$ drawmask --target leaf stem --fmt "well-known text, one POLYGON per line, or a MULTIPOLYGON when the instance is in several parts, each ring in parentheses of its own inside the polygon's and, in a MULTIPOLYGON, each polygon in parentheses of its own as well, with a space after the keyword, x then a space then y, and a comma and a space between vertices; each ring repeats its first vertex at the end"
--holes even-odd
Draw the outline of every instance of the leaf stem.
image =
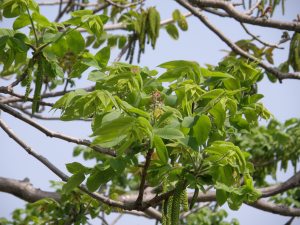
POLYGON ((31 16, 29 10, 28 6, 26 5, 27 14, 28 14, 30 21, 33 31, 35 39, 36 45, 38 48, 39 46, 38 38, 37 34, 36 29, 31 16))

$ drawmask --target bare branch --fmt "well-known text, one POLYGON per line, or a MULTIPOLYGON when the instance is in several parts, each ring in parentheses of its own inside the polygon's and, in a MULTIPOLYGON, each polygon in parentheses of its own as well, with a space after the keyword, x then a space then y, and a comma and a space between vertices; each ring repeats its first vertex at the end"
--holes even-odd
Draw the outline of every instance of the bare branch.
MULTIPOLYGON (((278 68, 271 67, 265 63, 251 55, 246 52, 238 46, 228 38, 219 30, 211 23, 208 20, 200 11, 196 9, 184 0, 176 0, 176 2, 177 2, 191 12, 198 18, 213 32, 234 51, 234 52, 243 57, 257 63, 257 64, 268 72, 273 74, 274 76, 278 78, 280 82, 284 79, 300 79, 300 73, 285 73, 281 72, 278 68)), ((216 2, 220 2, 218 1, 213 1, 216 2)), ((204 0, 205 2, 208 0, 204 0)), ((222 2, 225 3, 227 2, 222 2)))
POLYGON ((8 178, 0 177, 0 192, 3 192, 12 194, 17 197, 28 202, 34 202, 44 198, 51 198, 57 201, 61 200, 60 199, 60 195, 58 193, 54 192, 50 192, 44 191, 40 189, 34 188, 30 182, 25 179, 22 181, 8 178))
POLYGON ((295 216, 299 217, 300 215, 300 209, 298 208, 293 208, 282 205, 277 205, 273 203, 262 200, 259 200, 252 204, 248 204, 248 205, 261 210, 272 213, 277 214, 284 216, 295 216))
POLYGON ((20 113, 5 105, 1 104, 0 105, 0 109, 16 118, 21 120, 37 129, 43 133, 47 136, 53 138, 57 138, 66 141, 86 146, 91 148, 97 152, 112 156, 116 156, 116 154, 113 150, 105 148, 102 148, 98 146, 91 146, 91 142, 88 140, 84 139, 80 139, 65 135, 55 132, 51 131, 32 120, 24 116, 20 113))
POLYGON ((245 23, 266 27, 275 28, 283 30, 295 31, 300 32, 300 23, 298 22, 287 22, 281 21, 262 18, 258 18, 250 16, 245 13, 242 13, 236 10, 236 9, 231 3, 227 1, 217 0, 188 0, 189 3, 200 8, 210 7, 213 8, 222 9, 228 13, 231 17, 240 22, 245 23))
POLYGON ((258 189, 262 192, 262 196, 260 197, 268 197, 273 196, 280 193, 284 192, 290 189, 297 188, 295 187, 300 187, 300 171, 294 175, 284 182, 280 184, 271 186, 266 188, 264 188, 258 189))

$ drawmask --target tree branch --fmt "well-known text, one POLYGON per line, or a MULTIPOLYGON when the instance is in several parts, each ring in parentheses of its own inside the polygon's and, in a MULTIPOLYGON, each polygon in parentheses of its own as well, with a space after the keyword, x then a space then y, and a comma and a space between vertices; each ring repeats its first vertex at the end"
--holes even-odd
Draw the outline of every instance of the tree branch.
POLYGON ((145 186, 146 177, 147 175, 147 171, 149 167, 151 159, 151 157, 153 153, 154 149, 152 148, 148 150, 147 153, 145 161, 145 163, 142 174, 141 179, 141 181, 139 189, 139 193, 135 203, 138 209, 140 209, 142 205, 143 198, 145 186))
POLYGON ((84 139, 80 139, 65 135, 55 132, 51 131, 32 120, 24 116, 20 113, 5 105, 1 104, 0 105, 0 109, 16 118, 21 120, 26 123, 37 129, 43 133, 47 136, 53 138, 57 138, 66 141, 86 146, 91 148, 97 152, 112 156, 116 156, 116 154, 113 150, 105 148, 102 148, 98 146, 91 146, 91 142, 88 140, 84 139))
POLYGON ((25 179, 25 180, 22 181, 8 178, 0 177, 0 192, 3 192, 11 194, 19 198, 28 202, 34 202, 44 198, 51 198, 57 201, 61 200, 60 199, 60 195, 58 193, 54 192, 49 192, 38 189, 33 187, 31 183, 25 179))
MULTIPOLYGON (((29 146, 18 137, 6 124, 1 118, 0 121, 0 126, 4 131, 4 132, 24 149, 27 153, 31 155, 44 165, 61 179, 62 181, 67 182, 69 178, 69 177, 60 170, 46 158, 41 155, 37 153, 29 146)), ((88 191, 87 187, 81 184, 78 188, 95 199, 110 206, 119 208, 127 210, 133 210, 134 206, 130 204, 127 204, 127 205, 122 202, 113 200, 105 196, 95 192, 92 192, 88 191)))
POLYGON ((300 215, 300 209, 298 208, 293 208, 282 205, 277 205, 273 203, 262 200, 259 200, 254 203, 248 205, 261 210, 272 213, 277 214, 284 216, 295 216, 299 217, 300 215))
MULTIPOLYGON (((284 79, 300 79, 300 73, 285 73, 281 72, 278 68, 271 67, 269 66, 265 63, 251 55, 246 52, 229 39, 219 30, 212 24, 208 21, 208 20, 200 11, 196 9, 187 2, 184 0, 174 0, 177 2, 195 15, 198 19, 202 21, 202 23, 218 36, 221 40, 227 44, 234 52, 243 57, 257 63, 257 64, 268 72, 273 74, 274 76, 278 78, 280 82, 284 79)), ((213 1, 216 2, 220 2, 218 1, 213 1)), ((204 0, 205 2, 208 0, 204 0)), ((223 2, 221 3, 225 3, 227 2, 223 2)))
POLYGON ((242 13, 236 10, 236 8, 230 2, 219 0, 188 0, 189 3, 200 8, 210 7, 213 8, 222 9, 227 12, 228 16, 229 15, 236 20, 240 22, 265 27, 275 28, 283 30, 295 31, 300 32, 300 23, 298 22, 286 22, 275 20, 253 17, 246 14, 248 13, 242 13))

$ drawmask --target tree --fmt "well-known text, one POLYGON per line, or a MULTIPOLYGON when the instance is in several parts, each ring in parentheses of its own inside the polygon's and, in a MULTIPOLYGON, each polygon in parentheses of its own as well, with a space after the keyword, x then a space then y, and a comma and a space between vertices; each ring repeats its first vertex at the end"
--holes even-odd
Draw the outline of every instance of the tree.
POLYGON ((244 203, 261 210, 290 217, 289 224, 300 215, 300 173, 296 171, 300 150, 300 120, 290 119, 283 123, 276 121, 260 101, 263 96, 257 92, 257 84, 266 76, 273 82, 281 82, 287 79, 300 79, 300 18, 287 22, 272 19, 273 12, 281 5, 284 14, 285 0, 269 1, 265 0, 240 4, 219 0, 175 0, 180 10, 174 9, 170 19, 162 20, 158 10, 144 1, 103 0, 95 2, 70 0, 64 1, 3 0, 0 4, 2 19, 12 18, 13 22, 11 29, 0 29, 0 61, 2 66, 1 79, 8 79, 10 83, 0 87, 0 114, 8 114, 38 130, 47 136, 76 144, 73 155, 94 162, 89 166, 75 158, 73 162, 66 162, 67 174, 25 142, 0 118, 0 128, 28 153, 57 176, 57 181, 52 182, 53 188, 51 192, 38 189, 27 180, 22 180, 0 177, 0 191, 12 194, 29 202, 24 209, 15 209, 12 221, 2 218, 0 224, 88 224, 90 219, 99 217, 106 224, 104 215, 113 212, 142 216, 166 224, 238 224, 236 220, 224 222, 227 213, 217 207, 227 203, 231 209, 236 210, 244 203), (148 46, 155 48, 161 29, 165 29, 172 39, 179 39, 179 31, 188 31, 188 16, 195 17, 231 48, 227 55, 216 65, 203 66, 194 61, 178 60, 160 63, 158 71, 133 64, 142 60, 148 46), (90 139, 82 139, 53 131, 41 125, 39 120, 60 120, 61 125, 68 121, 80 120, 91 125, 90 139), (230 41, 204 14, 211 14, 240 22, 242 27, 252 38, 247 40, 230 41), (277 44, 267 43, 247 29, 249 25, 283 30, 277 44), (272 174, 275 178, 278 168, 286 170, 290 162, 296 173, 282 184, 269 185, 265 177, 272 174), (286 61, 274 68, 273 53, 285 42, 289 42, 289 53, 286 61), (41 13, 40 7, 58 5, 58 15, 53 23, 41 13), (59 118, 46 116, 49 109, 61 113, 59 118), (88 87, 77 88, 86 78, 94 84, 88 87), (115 46, 120 52, 115 59, 110 59, 115 46), (259 125, 259 119, 269 120, 267 126, 259 125), (183 7, 188 14, 182 13, 183 7))

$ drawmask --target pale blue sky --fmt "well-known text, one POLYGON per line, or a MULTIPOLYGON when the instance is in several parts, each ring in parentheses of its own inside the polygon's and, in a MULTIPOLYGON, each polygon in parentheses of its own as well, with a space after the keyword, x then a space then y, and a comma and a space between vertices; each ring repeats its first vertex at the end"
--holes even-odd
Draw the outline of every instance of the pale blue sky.
MULTIPOLYGON (((181 33, 178 41, 172 40, 163 29, 154 52, 151 48, 146 48, 146 54, 142 56, 142 60, 141 64, 153 68, 164 62, 177 59, 182 59, 198 61, 201 64, 216 64, 225 54, 221 50, 228 50, 227 46, 214 35, 195 18, 188 18, 189 28, 187 32, 181 33)), ((2 155, 0 159, 0 176, 21 179, 28 177, 35 186, 49 191, 49 180, 56 180, 58 178, 36 160, 30 156, 1 130, 0 131, 0 150, 2 155)), ((65 170, 65 163, 67 163, 80 160, 72 158, 72 149, 74 145, 55 139, 48 138, 44 135, 34 129, 2 112, 1 116, 17 134, 37 151, 56 164, 60 169, 65 170)), ((291 80, 285 81, 281 84, 273 84, 266 80, 259 84, 259 92, 265 95, 263 102, 268 109, 281 121, 293 117, 300 117, 300 106, 298 98, 300 97, 300 81, 295 81, 291 80)), ((247 206, 243 206, 240 211, 230 212, 230 217, 237 217, 242 225, 262 225, 266 224, 283 225, 289 218, 259 211, 247 206)), ((60 122, 46 121, 38 121, 43 125, 51 130, 58 131, 77 137, 88 137, 90 130, 89 124, 82 122, 67 122, 61 127, 60 122)), ((229 35, 234 41, 244 38, 249 38, 243 31, 238 23, 231 23, 228 19, 213 17, 209 17, 224 33, 229 35)), ((0 217, 9 215, 15 207, 22 207, 24 202, 8 194, 0 193, 0 217)), ((149 4, 156 5, 161 14, 162 19, 169 18, 172 12, 175 8, 179 8, 174 1, 170 0, 161 1, 157 0, 149 0, 149 4)), ((282 32, 264 28, 258 28, 247 26, 253 31, 260 35, 266 41, 276 43, 280 38, 282 32)), ((292 0, 287 0, 285 16, 278 15, 277 19, 292 20, 300 11, 300 7, 298 1, 292 0)), ((142 225, 154 224, 154 221, 146 220, 142 218, 129 216, 125 216, 120 220, 119 224, 142 225)), ((277 64, 285 60, 287 56, 288 45, 284 44, 285 50, 278 50, 275 53, 275 63, 277 64)), ((56 9, 53 7, 46 10, 43 8, 42 12, 51 19, 56 15, 56 9)), ((287 174, 279 173, 279 180, 283 181, 293 174, 289 170, 287 174)), ((0 27, 8 27, 12 24, 6 21, 1 21, 0 27)), ((115 51, 111 59, 113 60, 118 51, 115 51)), ((0 80, 0 85, 5 84, 3 80, 0 80)), ((294 222, 295 225, 300 223, 299 220, 294 222)), ((92 164, 92 162, 87 162, 87 165, 92 164)), ((113 218, 109 216, 109 221, 113 218)), ((85 85, 90 83, 84 82, 85 85)))

